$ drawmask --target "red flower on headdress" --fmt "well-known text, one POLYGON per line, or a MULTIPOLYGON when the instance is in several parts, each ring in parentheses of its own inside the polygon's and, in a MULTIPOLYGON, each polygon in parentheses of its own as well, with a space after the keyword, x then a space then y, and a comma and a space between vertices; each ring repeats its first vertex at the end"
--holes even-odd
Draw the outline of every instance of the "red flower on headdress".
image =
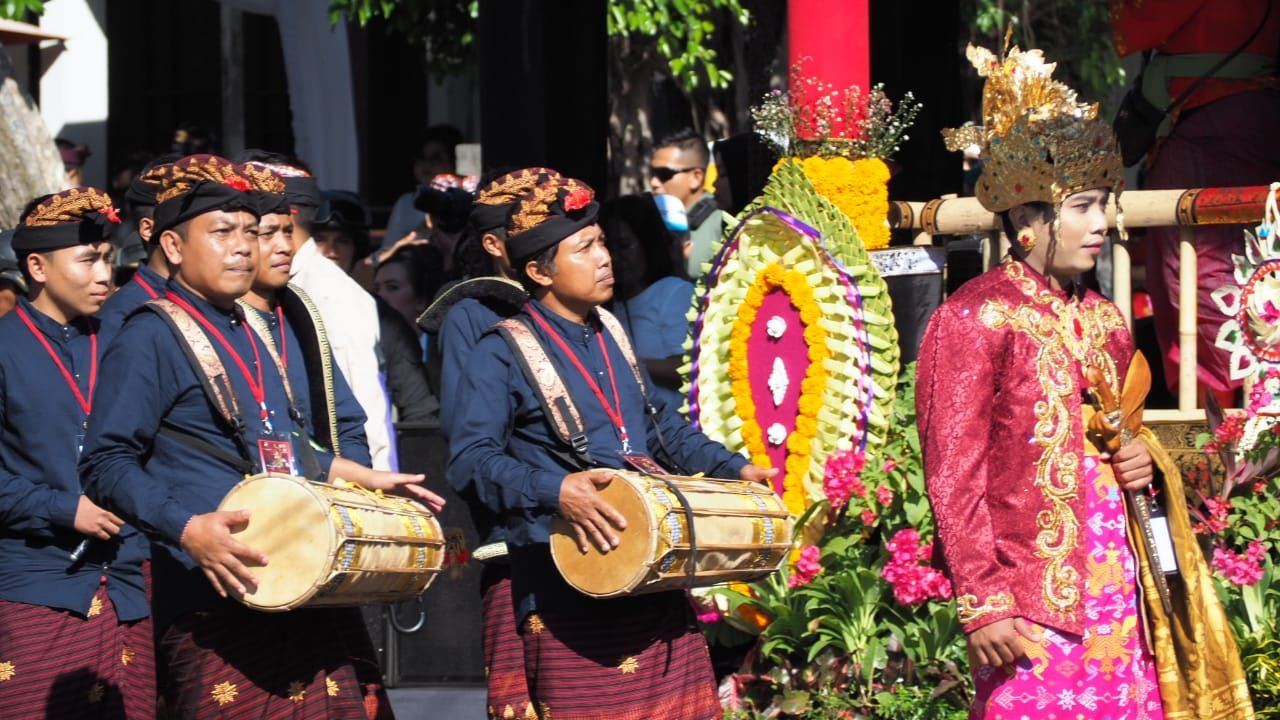
POLYGON ((108 205, 103 210, 103 214, 111 223, 118 224, 122 221, 116 209, 112 206, 108 205))
POLYGON ((223 182, 223 184, 234 189, 242 192, 246 192, 252 190, 250 183, 244 178, 237 176, 233 176, 226 178, 223 182))
POLYGON ((583 208, 590 204, 592 199, 591 192, 584 188, 578 188, 568 193, 563 200, 563 206, 566 212, 572 212, 583 208))

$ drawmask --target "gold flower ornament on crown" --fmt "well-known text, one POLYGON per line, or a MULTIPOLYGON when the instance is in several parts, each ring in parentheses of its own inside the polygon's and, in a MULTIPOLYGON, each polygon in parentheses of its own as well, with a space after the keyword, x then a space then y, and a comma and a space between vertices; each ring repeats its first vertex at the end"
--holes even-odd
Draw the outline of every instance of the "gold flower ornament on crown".
POLYGON ((1057 64, 1046 62, 1040 50, 1023 51, 1015 46, 1008 47, 1008 35, 1003 58, 986 49, 969 44, 965 55, 985 81, 982 106, 983 124, 942 130, 947 149, 958 152, 971 145, 980 146, 984 163, 975 194, 984 208, 997 213, 1029 202, 1045 202, 1057 207, 1071 194, 1099 188, 1110 189, 1117 208, 1116 225, 1123 238, 1123 218, 1118 199, 1124 187, 1123 168, 1117 142, 1109 124, 1099 119, 1097 103, 1079 103, 1075 91, 1051 77, 1057 64))
POLYGON ((157 202, 162 203, 190 192, 198 183, 207 181, 222 184, 243 192, 254 190, 279 194, 284 193, 285 189, 283 181, 268 169, 233 162, 216 156, 192 156, 165 167, 165 176, 161 183, 161 189, 157 196, 157 202))
POLYGON ((95 188, 87 187, 71 189, 51 196, 32 209, 22 222, 28 227, 49 227, 63 223, 80 221, 84 212, 96 211, 114 218, 117 212, 109 196, 95 188))

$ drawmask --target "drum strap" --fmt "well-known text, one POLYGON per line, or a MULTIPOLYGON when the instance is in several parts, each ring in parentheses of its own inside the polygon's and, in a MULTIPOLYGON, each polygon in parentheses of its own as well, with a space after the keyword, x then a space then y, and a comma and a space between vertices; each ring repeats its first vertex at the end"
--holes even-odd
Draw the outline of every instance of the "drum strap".
POLYGON ((585 469, 595 465, 589 453, 589 441, 579 412, 561 377, 542 344, 530 326, 518 318, 513 317, 501 321, 494 326, 513 351, 526 378, 535 391, 549 424, 555 433, 570 449, 573 457, 561 456, 570 466, 585 469))
MULTIPOLYGON (((205 333, 185 311, 170 300, 161 298, 148 301, 142 307, 154 312, 162 318, 174 334, 201 383, 206 395, 232 431, 237 446, 241 453, 241 461, 252 463, 245 432, 246 427, 224 366, 205 333)), ((210 444, 189 434, 163 425, 160 430, 174 439, 198 450, 206 451, 210 444), (205 448, 197 447, 192 443, 193 439, 201 442, 205 448)))
MULTIPOLYGON (((594 466, 588 451, 589 444, 581 416, 558 371, 539 339, 530 326, 517 316, 499 322, 495 327, 512 349, 529 384, 534 387, 549 423, 556 434, 573 452, 575 460, 569 464, 585 468, 594 466)), ((688 474, 675 459, 669 449, 657 420, 657 410, 650 400, 650 395, 629 339, 616 317, 602 308, 598 308, 599 317, 606 331, 621 351, 640 389, 645 406, 645 414, 664 454, 666 465, 677 473, 688 474)))
POLYGON ((698 556, 698 549, 693 511, 690 503, 681 490, 678 483, 668 477, 660 475, 648 475, 659 480, 674 494, 680 503, 687 524, 689 547, 689 557, 685 565, 686 575, 684 589, 692 588, 695 582, 698 556))

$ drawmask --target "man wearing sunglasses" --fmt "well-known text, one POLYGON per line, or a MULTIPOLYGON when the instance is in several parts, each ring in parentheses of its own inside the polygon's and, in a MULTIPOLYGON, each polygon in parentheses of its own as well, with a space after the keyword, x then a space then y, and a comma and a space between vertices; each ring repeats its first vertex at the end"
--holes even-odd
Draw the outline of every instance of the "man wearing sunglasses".
POLYGON ((678 198, 686 207, 690 235, 684 249, 687 275, 693 280, 704 274, 703 265, 709 262, 719 246, 723 231, 723 212, 717 208, 714 196, 705 188, 706 172, 709 161, 709 151, 702 137, 690 129, 686 128, 660 140, 654 153, 648 173, 651 192, 656 195, 665 194, 678 198))

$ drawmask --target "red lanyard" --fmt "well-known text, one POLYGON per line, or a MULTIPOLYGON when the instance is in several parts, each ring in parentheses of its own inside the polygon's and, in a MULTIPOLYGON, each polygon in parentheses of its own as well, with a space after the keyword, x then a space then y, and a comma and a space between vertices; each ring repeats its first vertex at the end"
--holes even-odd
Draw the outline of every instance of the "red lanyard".
POLYGON ((134 274, 133 278, 144 290, 151 299, 158 299, 158 293, 141 277, 140 270, 134 274))
POLYGON ((602 333, 596 333, 608 373, 613 393, 613 403, 611 407, 599 385, 586 369, 575 353, 533 306, 528 306, 530 314, 539 325, 556 343, 567 356, 586 382, 617 429, 623 448, 624 454, 632 454, 626 427, 621 412, 621 406, 616 382, 610 359, 602 333))
POLYGON ((254 356, 256 371, 256 379, 251 375, 245 362, 241 356, 230 344, 219 330, 208 321, 200 311, 172 291, 165 291, 166 298, 178 305, 194 318, 231 356, 249 387, 253 398, 257 402, 264 427, 268 433, 272 432, 269 413, 265 400, 265 389, 259 352, 252 333, 247 326, 243 326, 254 356))
POLYGON ((75 397, 86 417, 90 414, 93 394, 96 385, 98 360, 97 353, 98 345, 96 332, 90 333, 91 353, 91 359, 88 397, 86 398, 61 358, 54 350, 46 338, 36 327, 24 308, 20 306, 15 309, 17 314, 31 333, 41 344, 60 371, 75 397))

